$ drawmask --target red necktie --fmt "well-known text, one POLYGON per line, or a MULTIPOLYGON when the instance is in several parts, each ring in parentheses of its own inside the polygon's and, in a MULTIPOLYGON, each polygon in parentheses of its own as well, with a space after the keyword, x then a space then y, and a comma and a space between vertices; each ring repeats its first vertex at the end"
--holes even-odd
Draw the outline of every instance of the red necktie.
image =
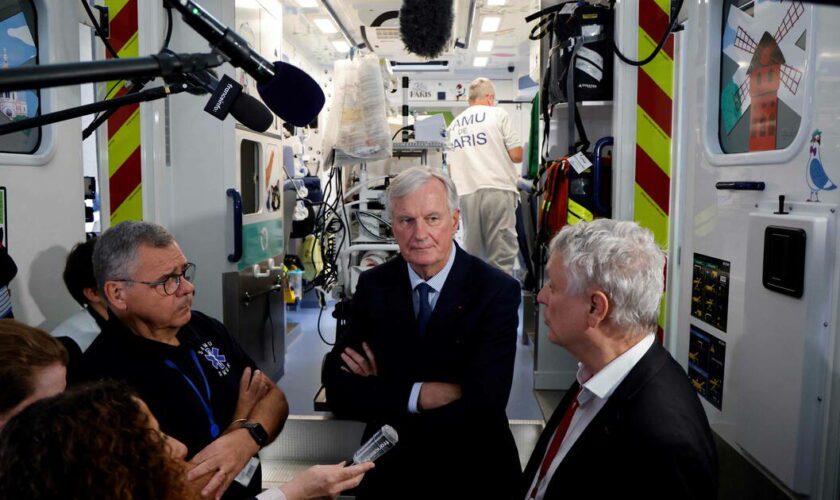
POLYGON ((558 452, 561 445, 570 425, 571 421, 578 406, 578 397, 582 389, 582 385, 570 405, 566 410, 560 422, 550 443, 542 463, 540 467, 536 483, 531 492, 530 497, 532 499, 536 498, 537 492, 546 474, 558 452))

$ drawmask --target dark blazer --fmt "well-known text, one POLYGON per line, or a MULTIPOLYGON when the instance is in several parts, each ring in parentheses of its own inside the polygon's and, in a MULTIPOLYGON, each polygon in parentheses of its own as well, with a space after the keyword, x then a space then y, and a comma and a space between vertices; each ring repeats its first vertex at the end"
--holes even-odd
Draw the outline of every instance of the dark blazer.
POLYGON ((521 468, 505 411, 512 383, 520 291, 518 282, 457 247, 457 253, 424 335, 420 337, 412 301, 412 292, 405 260, 400 256, 361 274, 353 301, 348 332, 327 357, 323 375, 328 401, 336 416, 367 422, 364 440, 384 424, 392 425, 399 434, 399 444, 376 462, 376 468, 367 474, 358 492, 358 498, 507 498, 515 492, 521 468), (410 415, 407 409, 412 384, 425 381, 460 383, 463 393, 461 399, 443 407, 410 415), (360 377, 341 370, 340 354, 347 345, 362 353, 360 345, 363 340, 370 344, 380 373, 375 377, 360 377))
MULTIPOLYGON (((716 499, 718 473, 716 452, 710 428, 702 406, 684 371, 661 345, 655 343, 621 383, 565 456, 552 477, 544 499, 610 498, 685 499, 716 499)), ((558 406, 542 434, 525 470, 518 498, 524 499, 540 465, 553 433, 579 387, 575 382, 558 406)))

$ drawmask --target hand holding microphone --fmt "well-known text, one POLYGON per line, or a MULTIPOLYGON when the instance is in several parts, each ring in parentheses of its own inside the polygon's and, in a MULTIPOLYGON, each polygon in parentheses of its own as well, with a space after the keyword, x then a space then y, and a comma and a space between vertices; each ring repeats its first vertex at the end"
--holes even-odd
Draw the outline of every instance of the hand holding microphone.
POLYGON ((354 454, 352 460, 347 462, 346 466, 368 462, 372 462, 379 458, 396 445, 398 441, 398 434, 390 425, 383 425, 380 429, 363 444, 354 454))

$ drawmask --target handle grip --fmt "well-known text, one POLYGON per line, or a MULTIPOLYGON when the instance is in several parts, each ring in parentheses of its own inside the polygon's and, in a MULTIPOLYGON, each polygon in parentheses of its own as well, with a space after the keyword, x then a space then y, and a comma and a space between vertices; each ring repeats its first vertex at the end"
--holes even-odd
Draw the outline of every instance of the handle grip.
POLYGON ((597 140, 594 150, 593 179, 593 202, 596 213, 607 218, 611 217, 611 207, 601 199, 602 186, 603 164, 602 166, 603 150, 605 147, 613 145, 614 141, 613 137, 609 136, 597 140))
POLYGON ((241 195, 236 189, 230 188, 226 192, 233 202, 233 221, 234 243, 234 249, 233 253, 228 255, 227 258, 229 262, 238 262, 242 257, 243 252, 242 235, 242 200, 241 195))

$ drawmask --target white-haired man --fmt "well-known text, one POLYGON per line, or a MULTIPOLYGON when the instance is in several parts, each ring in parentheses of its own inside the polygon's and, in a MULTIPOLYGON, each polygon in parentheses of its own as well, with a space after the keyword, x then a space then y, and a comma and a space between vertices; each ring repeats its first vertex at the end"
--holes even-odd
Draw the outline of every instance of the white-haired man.
POLYGON ((664 285, 664 255, 649 232, 634 222, 603 219, 566 227, 551 241, 548 280, 538 295, 550 333, 549 340, 566 348, 580 361, 576 381, 551 417, 526 467, 518 499, 594 498, 716 498, 717 486, 717 461, 714 443, 705 413, 682 368, 655 339, 659 305, 664 285))
POLYGON ((469 86, 469 107, 455 118, 448 128, 451 150, 449 155, 450 173, 459 194, 464 226, 464 245, 467 252, 477 256, 486 255, 486 261, 511 275, 518 251, 516 228, 516 208, 518 204, 517 181, 519 174, 514 164, 522 161, 523 148, 517 131, 512 127, 508 113, 504 109, 495 106, 496 100, 494 85, 488 78, 476 78, 469 86))
POLYGON ((451 180, 441 173, 416 167, 399 174, 390 185, 387 196, 393 230, 400 249, 399 257, 361 274, 355 294, 347 335, 338 341, 325 362, 324 381, 329 402, 337 416, 366 421, 365 439, 387 423, 399 432, 399 444, 377 462, 377 466, 362 483, 357 499, 415 499, 510 498, 515 492, 520 471, 518 455, 505 412, 512 382, 520 292, 518 282, 457 247, 453 241, 459 218, 457 194, 451 180))

